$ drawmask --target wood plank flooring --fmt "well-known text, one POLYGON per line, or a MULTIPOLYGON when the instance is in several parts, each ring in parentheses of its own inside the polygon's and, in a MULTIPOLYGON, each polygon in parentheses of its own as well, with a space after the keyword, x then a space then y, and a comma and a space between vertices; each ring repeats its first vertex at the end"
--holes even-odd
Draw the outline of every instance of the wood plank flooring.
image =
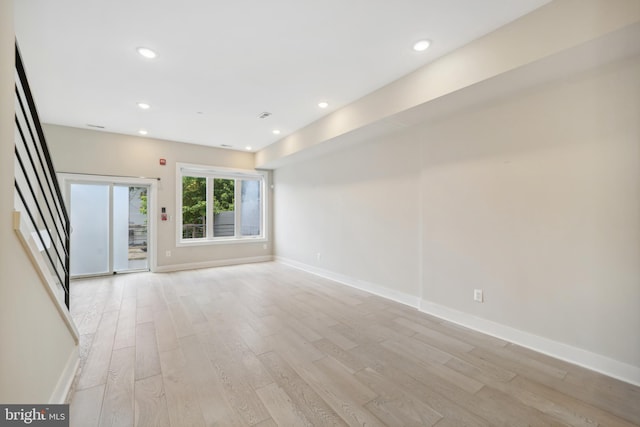
POLYGON ((81 365, 71 397, 71 427, 114 426, 491 426, 640 426, 640 388, 423 314, 416 310, 277 263, 264 263, 162 274, 140 273, 71 282, 71 311, 81 333, 81 365))

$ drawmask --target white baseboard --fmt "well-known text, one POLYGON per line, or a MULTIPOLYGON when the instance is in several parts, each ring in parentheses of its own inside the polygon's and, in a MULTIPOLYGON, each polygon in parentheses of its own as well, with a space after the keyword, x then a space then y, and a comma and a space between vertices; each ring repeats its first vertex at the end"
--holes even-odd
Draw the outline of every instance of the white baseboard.
POLYGON ((302 263, 283 257, 275 257, 275 261, 334 281, 393 301, 416 308, 418 308, 420 300, 418 297, 369 282, 357 279, 328 270, 302 263))
POLYGON ((634 385, 640 386, 640 367, 627 364, 610 358, 508 326, 459 311, 424 300, 412 295, 403 293, 378 285, 360 280, 286 258, 276 256, 274 261, 341 283, 418 309, 423 312, 482 333, 493 336, 550 356, 606 375, 634 385))
POLYGON ((426 300, 422 300, 419 309, 423 312, 482 333, 493 336, 547 355, 606 375, 635 385, 640 386, 640 367, 634 366, 582 349, 520 330, 495 322, 446 307, 426 300))
POLYGON ((53 392, 49 400, 49 404, 65 404, 68 396, 80 363, 78 346, 76 346, 70 355, 53 392))
POLYGON ((267 262, 274 260, 270 254, 266 256, 250 257, 219 260, 191 263, 158 266, 153 270, 158 273, 190 270, 235 265, 252 263, 267 262))

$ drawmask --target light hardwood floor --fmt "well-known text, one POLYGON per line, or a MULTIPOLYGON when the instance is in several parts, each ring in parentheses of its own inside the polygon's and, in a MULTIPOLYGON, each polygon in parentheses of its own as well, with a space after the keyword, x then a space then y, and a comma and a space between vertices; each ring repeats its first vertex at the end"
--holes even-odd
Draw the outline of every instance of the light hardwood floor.
POLYGON ((81 334, 81 367, 71 397, 71 426, 283 426, 543 426, 640 426, 640 392, 639 388, 432 317, 410 308, 276 263, 265 263, 163 274, 141 273, 72 282, 71 309, 81 334))

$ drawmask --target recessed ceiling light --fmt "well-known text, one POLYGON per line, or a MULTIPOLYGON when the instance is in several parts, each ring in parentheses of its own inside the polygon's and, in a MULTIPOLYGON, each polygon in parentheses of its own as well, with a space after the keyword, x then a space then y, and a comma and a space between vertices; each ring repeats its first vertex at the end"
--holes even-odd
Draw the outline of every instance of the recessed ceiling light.
POLYGON ((323 108, 321 109, 327 108, 329 104, 327 103, 329 102, 323 101, 318 103, 318 107, 323 108))
POLYGON ((149 109, 150 107, 150 105, 146 103, 140 102, 136 105, 138 105, 138 107, 144 110, 149 109))
POLYGON ((144 47, 137 47, 137 52, 142 56, 146 58, 151 59, 155 58, 157 56, 156 52, 148 48, 144 47))
POLYGON ((249 151, 253 148, 251 146, 249 146, 245 147, 245 149, 249 151))
POLYGON ((273 134, 278 135, 282 132, 278 129, 274 129, 272 132, 273 134))
POLYGON ((420 40, 413 45, 413 49, 416 51, 421 52, 425 50, 430 46, 431 42, 428 40, 420 40))
POLYGON ((137 132, 142 135, 147 135, 148 133, 148 131, 144 129, 141 129, 137 132))

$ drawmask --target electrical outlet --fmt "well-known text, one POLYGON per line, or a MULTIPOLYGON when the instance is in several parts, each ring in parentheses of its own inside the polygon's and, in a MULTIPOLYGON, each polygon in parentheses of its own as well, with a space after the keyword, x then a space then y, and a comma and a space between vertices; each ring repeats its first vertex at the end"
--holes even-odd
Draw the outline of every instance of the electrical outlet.
POLYGON ((479 302, 483 302, 483 290, 481 289, 474 289, 474 295, 473 293, 474 301, 479 302))
POLYGON ((167 250, 165 254, 167 258, 168 257, 171 257, 171 251, 169 250, 167 250))
POLYGON ((317 261, 320 261, 321 259, 321 254, 319 251, 317 254, 317 261))

